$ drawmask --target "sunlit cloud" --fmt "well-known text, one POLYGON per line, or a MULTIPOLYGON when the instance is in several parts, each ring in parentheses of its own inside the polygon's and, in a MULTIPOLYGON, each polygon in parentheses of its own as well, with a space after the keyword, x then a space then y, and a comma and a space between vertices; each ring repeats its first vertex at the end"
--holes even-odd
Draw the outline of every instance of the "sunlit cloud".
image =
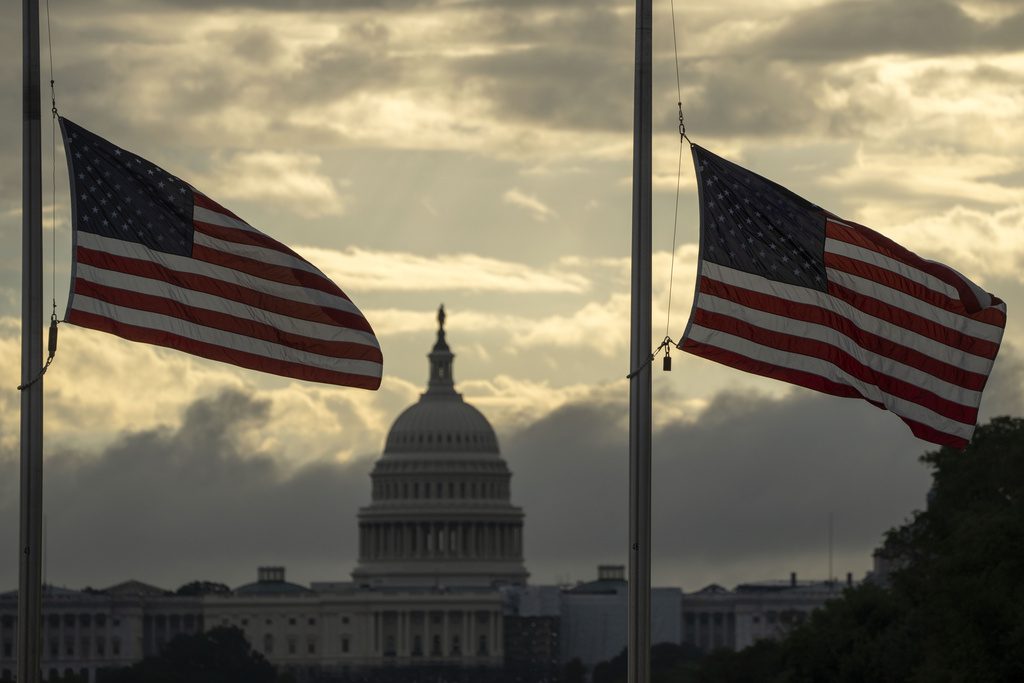
POLYGON ((197 178, 195 184, 213 198, 237 199, 261 201, 281 207, 286 207, 300 216, 311 218, 344 213, 345 203, 337 182, 319 171, 322 161, 319 156, 305 153, 289 153, 270 151, 259 151, 235 154, 217 161, 213 170, 197 178))
MULTIPOLYGON (((178 428, 185 407, 201 398, 210 398, 225 390, 241 392, 269 404, 268 418, 238 434, 253 455, 272 456, 288 469, 321 459, 344 461, 379 452, 388 426, 400 409, 414 400, 421 389, 395 376, 387 376, 377 392, 285 380, 149 345, 130 342, 99 332, 65 324, 61 329, 58 353, 44 380, 46 444, 87 458, 127 432, 178 428)), ((13 453, 17 447, 19 411, 16 392, 0 392, 0 450, 13 453)), ((0 352, 14 358, 20 354, 20 338, 16 319, 0 317, 0 352)), ((18 364, 12 363, 0 367, 0 381, 15 387, 18 364)))
POLYGON ((482 410, 499 432, 508 432, 520 429, 565 405, 576 402, 584 402, 590 404, 606 404, 621 401, 625 386, 611 383, 577 383, 566 385, 559 385, 549 382, 525 380, 502 373, 488 379, 471 379, 460 382, 459 389, 469 401, 482 410))
POLYGON ((891 231, 893 237, 922 256, 949 264, 983 286, 987 279, 996 277, 1009 278, 1024 283, 1024 203, 1004 209, 988 212, 958 206, 941 214, 924 216, 894 227, 891 231))
POLYGON ((471 254, 450 254, 433 257, 409 253, 372 251, 356 248, 335 250, 318 247, 298 246, 296 250, 315 263, 327 274, 354 291, 421 291, 426 289, 440 291, 453 290, 481 292, 496 291, 519 293, 533 292, 579 294, 588 291, 590 284, 588 279, 580 274, 556 269, 539 269, 528 265, 471 254))
POLYGON ((537 222, 545 222, 556 214, 551 208, 535 197, 524 193, 516 188, 513 188, 506 191, 502 196, 502 200, 506 203, 526 209, 537 222))

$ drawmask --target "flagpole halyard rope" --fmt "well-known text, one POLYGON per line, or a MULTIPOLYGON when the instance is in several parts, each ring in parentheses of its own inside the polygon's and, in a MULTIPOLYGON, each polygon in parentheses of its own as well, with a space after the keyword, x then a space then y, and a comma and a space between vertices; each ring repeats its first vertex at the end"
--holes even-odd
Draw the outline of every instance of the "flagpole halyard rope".
POLYGON ((47 40, 49 63, 51 102, 51 236, 52 251, 51 256, 51 284, 52 306, 51 320, 56 320, 56 302, 55 298, 56 286, 55 264, 56 258, 56 132, 58 113, 56 102, 54 73, 53 66, 52 33, 49 7, 49 0, 46 0, 45 6, 46 10, 47 40))
MULTIPOLYGON (((686 132, 682 103, 678 48, 674 7, 674 0, 670 0, 672 32, 673 40, 675 72, 677 87, 678 127, 680 135, 680 142, 677 166, 677 181, 674 206, 673 233, 670 254, 670 270, 668 298, 666 317, 665 339, 669 340, 673 290, 674 284, 674 269, 676 257, 676 251, 681 183, 681 175, 683 148, 683 140, 689 142, 686 132)), ((666 356, 663 369, 667 371, 671 369, 670 351, 663 341, 656 352, 664 347, 666 356)))

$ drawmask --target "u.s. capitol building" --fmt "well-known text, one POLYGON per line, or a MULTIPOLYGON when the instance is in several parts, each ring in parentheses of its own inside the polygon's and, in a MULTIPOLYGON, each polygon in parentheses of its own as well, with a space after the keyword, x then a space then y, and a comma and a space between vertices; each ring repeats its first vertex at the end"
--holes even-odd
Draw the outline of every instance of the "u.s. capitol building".
MULTIPOLYGON (((576 657, 588 667, 619 654, 626 642, 626 583, 622 566, 599 567, 598 580, 569 586, 528 586, 523 554, 523 510, 511 503, 511 472, 501 456, 495 432, 487 419, 455 390, 452 353, 446 341, 444 308, 439 311, 436 342, 429 354, 429 378, 425 392, 394 421, 373 471, 371 503, 358 511, 359 556, 350 581, 315 582, 306 587, 286 580, 285 567, 259 567, 256 581, 230 590, 218 584, 191 584, 174 593, 135 580, 97 591, 47 587, 43 596, 42 669, 45 679, 73 675, 93 683, 102 669, 129 665, 157 652, 174 637, 229 625, 242 630, 252 647, 277 667, 305 680, 382 667, 448 667, 516 670, 521 680, 540 681, 551 677, 559 666, 576 657)), ((652 642, 691 642, 706 649, 744 647, 760 637, 778 637, 789 620, 797 620, 836 593, 836 586, 795 585, 789 590, 749 588, 727 591, 715 586, 685 596, 679 588, 655 588, 652 593, 652 642)), ((0 680, 12 680, 17 649, 17 591, 0 594, 0 680)))

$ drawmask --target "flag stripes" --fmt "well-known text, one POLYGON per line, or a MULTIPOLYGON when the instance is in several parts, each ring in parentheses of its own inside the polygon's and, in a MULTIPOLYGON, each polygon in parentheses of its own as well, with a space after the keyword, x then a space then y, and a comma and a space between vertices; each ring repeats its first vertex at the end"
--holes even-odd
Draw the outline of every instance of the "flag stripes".
MULTIPOLYGON (((750 310, 745 312, 740 304, 724 300, 708 299, 707 305, 698 310, 697 324, 738 334, 744 333, 753 339, 762 339, 765 344, 828 360, 862 379, 882 386, 890 382, 903 382, 926 390, 932 388, 958 401, 967 403, 980 401, 980 391, 969 389, 889 356, 882 356, 870 351, 872 338, 858 334, 856 340, 846 335, 839 329, 823 325, 803 322, 797 319, 750 310)), ((901 349, 894 347, 889 351, 898 353, 901 349)))
MULTIPOLYGON (((109 320, 100 328, 131 340, 163 345, 212 359, 296 378, 368 388, 380 386, 382 355, 371 329, 346 296, 315 268, 285 248, 231 253, 243 244, 210 238, 206 246, 193 246, 193 259, 154 251, 140 245, 82 232, 79 236, 79 255, 69 322, 93 328, 101 317, 109 320), (254 257, 276 260, 270 265, 254 257)), ((203 239, 197 226, 197 245, 203 239)))
POLYGON ((250 337, 268 342, 285 344, 286 348, 301 349, 320 355, 346 358, 362 350, 362 343, 309 335, 304 333, 318 331, 310 326, 298 327, 297 321, 281 316, 267 315, 265 324, 252 318, 221 311, 222 306, 216 301, 211 302, 208 296, 188 296, 194 303, 190 305, 178 298, 170 298, 168 292, 161 292, 157 295, 102 285, 80 278, 76 283, 75 294, 84 296, 116 306, 190 320, 207 327, 250 337))
POLYGON ((190 336, 193 326, 183 325, 177 333, 151 326, 144 320, 139 320, 140 324, 126 320, 120 320, 111 315, 112 311, 108 307, 100 313, 76 309, 74 324, 110 333, 129 340, 167 347, 205 358, 296 379, 370 389, 379 387, 380 380, 371 374, 355 373, 313 366, 309 364, 259 353, 250 348, 233 348, 217 340, 211 341, 190 336))
POLYGON ((983 390, 997 354, 1006 320, 1005 305, 952 269, 920 257, 869 229, 834 217, 759 176, 695 147, 701 195, 701 258, 693 313, 679 348, 732 367, 839 396, 861 398, 897 414, 919 438, 946 445, 965 446, 973 433, 983 390), (820 242, 806 227, 819 215, 820 242), (824 266, 824 283, 815 278, 815 258, 824 266), (788 235, 785 228, 798 222, 804 233, 788 235), (716 201, 708 199, 707 187, 716 187, 716 201), (785 282, 773 275, 780 272, 792 273, 785 282), (812 255, 815 242, 823 252, 812 255))
MULTIPOLYGON (((180 278, 184 283, 190 274, 204 279, 209 283, 208 293, 219 294, 221 288, 235 300, 246 300, 242 297, 251 296, 257 300, 270 296, 292 305, 310 305, 329 313, 349 314, 352 318, 351 327, 357 327, 357 320, 364 320, 358 310, 348 298, 333 293, 311 290, 265 277, 258 277, 194 259, 160 252, 153 252, 136 243, 125 242, 83 232, 79 234, 76 252, 79 261, 114 270, 124 268, 126 272, 152 277, 180 278)), ((363 328, 368 330, 369 326, 363 321, 363 328)))
POLYGON ((65 320, 133 340, 177 349, 199 356, 288 377, 376 390, 381 383, 382 353, 372 328, 352 301, 318 269, 284 245, 253 228, 230 211, 148 161, 135 157, 68 121, 61 120, 73 187, 75 242, 72 291, 65 320))
POLYGON ((907 272, 930 276, 949 285, 961 300, 968 313, 980 312, 994 324, 1005 327, 1005 306, 999 307, 1000 302, 959 273, 946 265, 924 259, 869 228, 848 221, 844 221, 830 215, 826 225, 826 237, 860 246, 879 255, 892 257, 898 268, 905 268, 907 272))

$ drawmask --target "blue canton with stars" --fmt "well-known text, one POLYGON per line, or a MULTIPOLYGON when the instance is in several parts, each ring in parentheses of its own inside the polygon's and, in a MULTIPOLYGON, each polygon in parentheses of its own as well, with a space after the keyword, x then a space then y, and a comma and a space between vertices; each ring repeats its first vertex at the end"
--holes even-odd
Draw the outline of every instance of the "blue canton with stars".
POLYGON ((698 179, 701 214, 702 256, 704 260, 785 283, 825 291, 827 287, 824 257, 825 231, 825 215, 822 209, 775 183, 711 153, 693 144, 693 153, 698 179))
POLYGON ((192 190, 186 183, 159 167, 62 118, 61 123, 65 148, 67 153, 73 198, 73 216, 75 229, 111 238, 139 243, 153 250, 187 256, 191 254, 193 241, 193 215, 194 203, 192 190))

